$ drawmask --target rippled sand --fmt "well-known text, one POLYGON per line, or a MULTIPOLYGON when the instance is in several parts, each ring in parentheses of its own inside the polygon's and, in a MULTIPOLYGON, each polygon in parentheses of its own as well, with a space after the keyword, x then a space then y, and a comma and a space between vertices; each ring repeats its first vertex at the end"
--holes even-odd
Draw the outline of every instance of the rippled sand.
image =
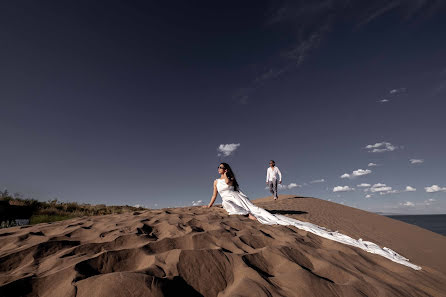
POLYGON ((104 216, 79 218, 55 223, 5 229, 0 230, 0 296, 229 296, 446 296, 446 237, 389 218, 318 199, 281 196, 279 200, 259 199, 255 203, 274 212, 336 230, 355 238, 362 238, 390 248, 408 258, 413 263, 422 267, 420 272, 356 248, 331 241, 292 227, 262 225, 243 216, 228 216, 222 208, 205 209, 194 207, 156 210, 104 216))

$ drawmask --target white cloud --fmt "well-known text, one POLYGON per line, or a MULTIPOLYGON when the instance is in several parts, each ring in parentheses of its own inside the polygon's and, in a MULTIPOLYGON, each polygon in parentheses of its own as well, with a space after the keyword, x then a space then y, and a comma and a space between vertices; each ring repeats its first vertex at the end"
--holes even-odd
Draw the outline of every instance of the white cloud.
POLYGON ((400 205, 411 207, 414 207, 415 205, 413 202, 407 201, 404 203, 400 203, 400 205))
POLYGON ((411 164, 419 164, 424 163, 424 160, 422 159, 411 159, 409 160, 411 164))
POLYGON ((397 89, 393 89, 389 91, 389 94, 395 95, 403 93, 405 93, 407 89, 405 88, 399 88, 397 89))
POLYGON ((392 191, 392 187, 385 185, 387 184, 378 183, 376 184, 374 184, 370 189, 370 191, 374 193, 379 192, 387 192, 392 191))
POLYGON ((313 180, 308 183, 320 183, 325 182, 325 179, 319 179, 317 180, 313 180))
POLYGON ((368 149, 368 152, 377 153, 383 152, 392 151, 396 150, 398 147, 388 142, 379 142, 381 143, 370 144, 372 145, 368 145, 364 148, 368 149))
POLYGON ((366 175, 371 173, 372 171, 368 169, 364 170, 363 169, 359 169, 354 171, 353 170, 352 175, 356 177, 357 176, 361 176, 366 175))
POLYGON ((368 165, 368 167, 374 167, 378 165, 372 162, 371 161, 368 165))
POLYGON ((368 194, 364 197, 367 198, 371 198, 373 196, 370 194, 368 194))
POLYGON ((333 192, 342 192, 353 191, 354 189, 355 188, 351 188, 348 186, 337 186, 333 188, 333 192))
POLYGON ((371 185, 366 183, 362 183, 358 185, 356 186, 358 187, 370 187, 371 185))
POLYGON ((410 186, 406 186, 404 190, 395 190, 391 187, 381 183, 376 183, 378 184, 374 184, 371 188, 363 190, 366 192, 371 191, 369 192, 378 193, 381 195, 394 194, 396 194, 406 192, 412 192, 416 191, 416 188, 410 186))
POLYGON ((394 89, 390 90, 387 96, 385 97, 389 97, 387 98, 383 98, 383 99, 377 101, 377 102, 382 103, 386 103, 390 101, 389 99, 388 98, 393 98, 397 97, 397 96, 406 92, 406 88, 397 88, 399 89, 394 89))
POLYGON ((371 173, 372 171, 368 169, 364 170, 362 169, 358 169, 354 171, 350 174, 344 173, 345 174, 341 175, 341 178, 354 178, 360 176, 366 175, 371 173))
POLYGON ((199 201, 192 201, 192 206, 198 206, 202 204, 204 202, 201 200, 197 200, 199 201))
POLYGON ((425 187, 425 191, 429 193, 440 192, 446 192, 446 187, 441 187, 437 185, 433 185, 429 187, 425 187))
MULTIPOLYGON (((287 185, 278 184, 278 188, 284 190, 289 190, 297 187, 301 187, 302 186, 295 183, 291 183, 287 185)), ((269 189, 269 187, 266 188, 269 189)))
POLYGON ((426 205, 431 205, 433 201, 434 202, 437 200, 435 199, 431 198, 424 201, 425 206, 426 205))
POLYGON ((412 192, 416 191, 416 188, 410 186, 406 186, 405 191, 408 192, 412 192))
POLYGON ((220 156, 222 155, 226 157, 232 154, 240 145, 240 143, 237 144, 233 143, 231 144, 220 144, 217 150, 219 152, 218 156, 220 156))

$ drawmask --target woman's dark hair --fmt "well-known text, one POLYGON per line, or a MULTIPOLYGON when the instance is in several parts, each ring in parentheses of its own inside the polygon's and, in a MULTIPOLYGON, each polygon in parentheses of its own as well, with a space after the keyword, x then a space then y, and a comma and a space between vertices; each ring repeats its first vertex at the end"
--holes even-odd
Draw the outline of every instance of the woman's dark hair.
POLYGON ((234 191, 239 191, 239 186, 235 177, 235 175, 228 163, 221 163, 227 171, 227 173, 226 173, 229 180, 232 181, 232 186, 234 187, 234 191))

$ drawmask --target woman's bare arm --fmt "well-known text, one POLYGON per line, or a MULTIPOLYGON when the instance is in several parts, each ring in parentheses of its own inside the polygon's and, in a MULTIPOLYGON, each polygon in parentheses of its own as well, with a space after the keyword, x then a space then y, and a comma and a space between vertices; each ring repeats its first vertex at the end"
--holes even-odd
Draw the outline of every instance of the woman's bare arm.
POLYGON ((216 199, 218 191, 216 186, 216 182, 217 182, 215 179, 213 186, 213 195, 212 195, 210 203, 207 205, 203 207, 207 208, 211 208, 214 203, 216 199))

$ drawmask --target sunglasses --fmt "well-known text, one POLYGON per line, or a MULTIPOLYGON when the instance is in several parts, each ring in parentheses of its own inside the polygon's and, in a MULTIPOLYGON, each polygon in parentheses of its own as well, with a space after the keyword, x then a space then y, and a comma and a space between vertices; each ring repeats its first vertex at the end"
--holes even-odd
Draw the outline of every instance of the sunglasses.
POLYGON ((223 167, 219 166, 218 169, 226 169, 223 167))

